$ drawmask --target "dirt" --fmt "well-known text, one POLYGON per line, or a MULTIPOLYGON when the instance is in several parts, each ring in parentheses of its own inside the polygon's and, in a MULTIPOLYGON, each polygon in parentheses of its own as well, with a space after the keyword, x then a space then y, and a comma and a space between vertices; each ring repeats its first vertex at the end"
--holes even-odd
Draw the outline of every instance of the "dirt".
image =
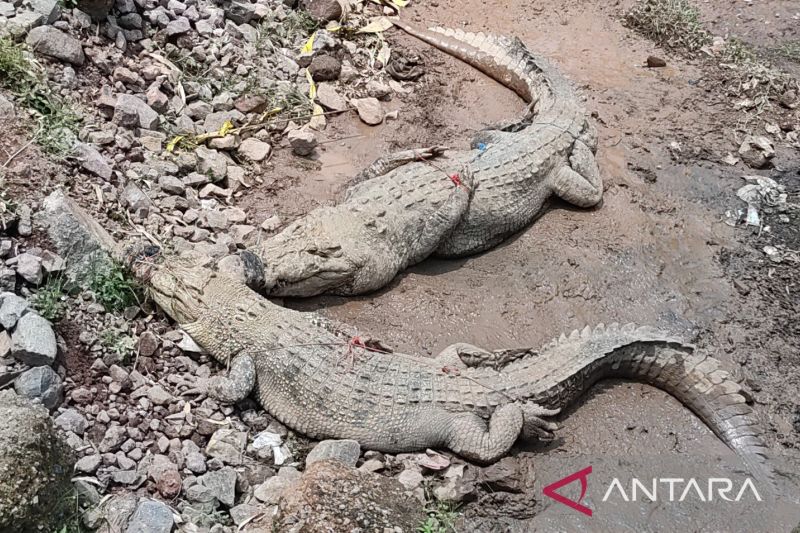
MULTIPOLYGON (((723 223, 725 211, 742 207, 734 194, 748 174, 770 175, 788 188, 791 201, 797 202, 800 159, 795 151, 779 146, 776 162, 782 172, 734 168, 720 161, 728 152, 735 153, 745 133, 763 130, 764 118, 744 120, 721 89, 725 76, 706 59, 690 59, 663 51, 621 24, 621 14, 629 4, 547 0, 534 3, 467 0, 419 4, 404 16, 419 23, 518 35, 531 49, 553 60, 572 80, 600 132, 598 159, 606 185, 602 207, 586 211, 559 204, 524 232, 490 252, 462 260, 426 260, 377 293, 357 298, 324 297, 286 302, 297 309, 317 310, 367 331, 403 352, 434 354, 452 342, 469 342, 489 349, 541 345, 554 336, 588 324, 635 321, 670 328, 712 350, 753 387, 756 406, 767 427, 774 453, 796 465, 800 459, 799 336, 796 315, 800 309, 798 269, 790 264, 771 264, 760 250, 765 244, 779 242, 794 250, 800 248, 796 211, 788 224, 768 219, 773 231, 759 235, 723 223), (660 70, 642 67, 650 54, 666 59, 668 66, 660 70)), ((399 110, 399 119, 375 128, 364 127, 353 115, 331 118, 319 160, 301 170, 292 156, 276 159, 270 188, 257 188, 247 199, 250 209, 268 216, 276 212, 287 222, 312 207, 330 202, 352 174, 389 150, 443 143, 462 148, 483 125, 513 117, 523 105, 512 93, 469 68, 402 35, 391 34, 390 43, 419 51, 428 72, 412 95, 398 97, 387 107, 399 110)), ((711 456, 728 452, 710 431, 669 395, 643 385, 619 384, 602 388, 564 416, 558 442, 536 455, 543 472, 562 457, 632 456, 652 457, 711 456)), ((764 51, 779 47, 782 39, 797 38, 797 3, 767 0, 754 5, 714 0, 700 4, 715 33, 735 33, 764 51)), ((782 110, 784 120, 798 122, 797 112, 782 110)))

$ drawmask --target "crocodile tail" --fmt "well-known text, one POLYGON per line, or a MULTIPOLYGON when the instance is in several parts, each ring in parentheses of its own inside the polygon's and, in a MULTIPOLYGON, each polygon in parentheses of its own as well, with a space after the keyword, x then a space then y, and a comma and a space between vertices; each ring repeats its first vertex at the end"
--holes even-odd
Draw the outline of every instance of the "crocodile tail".
POLYGON ((532 103, 536 98, 535 90, 537 82, 532 73, 535 66, 527 60, 527 51, 520 41, 483 33, 473 33, 443 28, 420 29, 398 20, 392 20, 393 24, 407 33, 454 57, 474 67, 512 90, 527 102, 532 103))
MULTIPOLYGON (((588 327, 553 341, 527 363, 520 362, 519 365, 531 365, 529 372, 535 368, 537 379, 525 386, 520 383, 517 392, 546 407, 562 407, 571 403, 598 380, 608 378, 624 378, 648 383, 673 395, 696 414, 713 432, 741 457, 753 475, 773 487, 773 473, 767 459, 767 446, 763 438, 763 431, 751 406, 748 393, 722 367, 720 361, 670 335, 649 327, 640 327, 630 324, 621 327, 615 324, 606 327, 601 324, 593 329, 588 327)), ((518 368, 518 379, 523 379, 524 369, 518 368)))

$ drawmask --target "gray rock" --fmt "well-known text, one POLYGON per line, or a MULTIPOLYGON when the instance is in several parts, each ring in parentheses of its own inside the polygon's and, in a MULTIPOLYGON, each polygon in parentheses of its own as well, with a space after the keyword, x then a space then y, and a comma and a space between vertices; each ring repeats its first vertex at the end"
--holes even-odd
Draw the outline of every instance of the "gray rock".
POLYGON ((140 481, 140 477, 136 471, 132 470, 116 470, 111 473, 111 479, 114 483, 122 485, 134 485, 140 481))
POLYGON ((359 117, 362 121, 369 125, 377 125, 383 122, 384 114, 380 103, 376 98, 370 97, 369 98, 353 99, 351 103, 356 107, 359 117))
POLYGON ((112 175, 112 168, 107 162, 101 153, 91 145, 84 143, 77 143, 73 150, 75 157, 79 160, 82 167, 89 172, 106 180, 110 179, 112 175))
POLYGON ((40 285, 43 280, 43 271, 41 258, 28 253, 24 253, 17 256, 17 273, 26 281, 31 284, 36 286, 40 285))
POLYGON ((201 483, 223 504, 230 507, 235 503, 236 471, 231 467, 225 467, 215 471, 209 472, 200 478, 201 483))
POLYGON ((43 21, 43 17, 41 14, 30 11, 21 11, 16 14, 16 16, 8 20, 3 30, 9 34, 14 39, 19 40, 26 36, 30 30, 41 25, 43 21))
POLYGON ((244 24, 248 23, 256 18, 256 5, 243 0, 234 0, 225 7, 225 14, 228 19, 237 24, 244 24))
POLYGON ((15 117, 15 107, 13 103, 5 98, 3 95, 0 95, 0 118, 10 119, 15 117))
POLYGON ((253 517, 257 515, 261 514, 265 511, 264 507, 246 503, 232 507, 229 511, 231 518, 236 526, 240 526, 253 517))
POLYGON ((173 396, 162 388, 159 384, 149 388, 146 394, 148 399, 152 402, 157 405, 165 405, 173 400, 173 396))
POLYGON ((190 22, 187 18, 180 16, 166 25, 165 32, 168 38, 171 38, 186 34, 191 31, 191 26, 190 22))
POLYGON ((193 451, 186 454, 185 461, 185 465, 192 473, 197 474, 202 474, 206 472, 207 468, 205 458, 203 454, 198 451, 193 451))
POLYGON ((0 470, 3 474, 0 478, 0 531, 56 531, 55 523, 62 524, 66 518, 57 511, 64 495, 69 493, 72 462, 66 445, 55 430, 47 410, 40 405, 36 405, 9 390, 0 391, 0 470))
POLYGON ((306 156, 311 154, 318 144, 318 142, 313 132, 306 128, 291 130, 287 136, 291 147, 294 153, 301 156, 306 156))
POLYGON ((126 94, 120 94, 117 98, 113 119, 116 124, 126 127, 139 127, 150 130, 156 129, 159 124, 159 116, 157 112, 149 106, 146 102, 135 96, 126 94))
POLYGON ((0 359, 3 359, 9 356, 11 352, 11 338, 8 332, 3 329, 0 333, 0 359))
POLYGON ((182 195, 185 190, 185 186, 183 182, 176 177, 168 175, 163 175, 159 180, 159 185, 161 189, 170 194, 182 195))
POLYGON ((97 529, 103 526, 105 531, 110 532, 120 532, 124 531, 129 519, 136 508, 137 498, 134 494, 126 493, 112 495, 98 506, 90 509, 84 514, 83 519, 85 525, 91 529, 97 529))
POLYGON ((323 440, 316 445, 311 451, 306 458, 306 467, 316 462, 329 459, 337 460, 351 467, 355 467, 361 452, 360 446, 358 442, 354 440, 323 440))
POLYGON ((251 161, 258 162, 262 161, 268 157, 271 151, 271 145, 267 143, 254 138, 249 138, 242 142, 238 149, 238 153, 243 157, 251 161))
POLYGON ((741 145, 738 152, 743 161, 751 168, 760 169, 766 168, 770 166, 772 160, 775 156, 775 151, 774 146, 771 140, 764 136, 756 136, 748 135, 744 140, 741 145))
POLYGON ((0 324, 4 329, 9 331, 13 329, 19 320, 30 308, 29 303, 25 299, 10 292, 0 293, 0 300, 3 304, 0 304, 0 324))
MULTIPOLYGON (((114 0, 77 0, 77 4, 79 9, 88 15, 93 19, 99 21, 105 20, 111 9, 114 4, 114 0)), ((122 10, 120 13, 124 13, 122 10)))
POLYGON ((48 366, 40 366, 28 370, 20 375, 16 380, 14 384, 15 392, 19 395, 32 400, 36 399, 40 400, 43 405, 51 411, 60 405, 63 400, 63 384, 61 378, 53 369, 48 366))
POLYGON ((126 533, 171 533, 174 524, 172 511, 167 505, 159 501, 143 499, 138 505, 129 523, 126 533))
POLYGON ((85 56, 80 41, 61 31, 51 26, 42 26, 31 29, 26 39, 27 44, 37 52, 74 65, 79 66, 83 65, 85 61, 85 56))
POLYGON ((347 102, 336 90, 332 84, 326 83, 318 84, 316 97, 318 102, 324 107, 332 111, 342 111, 347 109, 347 102))
POLYGON ((237 110, 233 109, 233 110, 214 112, 205 116, 203 127, 206 132, 215 132, 220 130, 226 121, 230 121, 235 125, 243 122, 247 117, 237 110))
POLYGON ((160 90, 160 83, 155 83, 150 86, 146 92, 147 104, 153 108, 156 112, 162 113, 166 112, 168 108, 169 100, 167 96, 160 90))
POLYGON ((98 469, 102 461, 102 456, 99 454, 94 454, 83 457, 77 461, 74 468, 76 472, 92 474, 98 469))
POLYGON ((224 463, 234 465, 242 464, 243 456, 247 441, 247 433, 225 428, 219 429, 213 433, 206 448, 206 453, 209 457, 220 459, 224 463))
POLYGON ((14 17, 16 11, 13 3, 5 2, 0 2, 0 17, 5 17, 7 18, 14 17))
POLYGON ((54 424, 65 432, 68 431, 79 435, 83 435, 87 429, 88 423, 84 416, 74 409, 67 409, 55 418, 54 424))
POLYGON ((100 225, 60 190, 56 190, 43 201, 43 208, 38 217, 47 230, 48 236, 55 246, 59 254, 68 260, 65 276, 67 280, 83 285, 95 272, 110 268, 111 264, 111 253, 116 247, 115 241, 100 225))
POLYGON ((254 495, 258 500, 267 504, 277 504, 285 490, 296 482, 280 476, 275 476, 268 479, 263 483, 254 489, 254 495))
POLYGON ((124 427, 117 425, 112 425, 106 430, 105 434, 98 447, 98 450, 102 453, 116 452, 122 444, 128 438, 126 429, 124 427))
POLYGON ((199 145, 195 151, 197 162, 198 171, 211 177, 212 181, 218 181, 223 179, 226 175, 228 162, 225 156, 216 151, 199 145))
POLYGON ((146 195, 134 182, 129 182, 123 189, 120 199, 123 205, 126 206, 133 211, 138 211, 141 209, 149 209, 153 205, 148 195, 146 195))
POLYGON ((57 347, 55 334, 50 323, 40 316, 34 313, 28 313, 20 318, 12 335, 12 355, 18 360, 31 366, 52 365, 57 353, 57 347))
POLYGON ((332 81, 337 79, 340 74, 342 66, 340 61, 334 57, 329 55, 324 54, 313 57, 308 69, 315 81, 332 81))
POLYGON ((408 490, 413 490, 420 486, 423 482, 423 478, 422 474, 418 470, 410 469, 405 469, 396 479, 408 490))
POLYGON ((51 25, 59 19, 61 15, 61 9, 58 0, 30 0, 30 4, 33 11, 43 16, 44 24, 51 25))

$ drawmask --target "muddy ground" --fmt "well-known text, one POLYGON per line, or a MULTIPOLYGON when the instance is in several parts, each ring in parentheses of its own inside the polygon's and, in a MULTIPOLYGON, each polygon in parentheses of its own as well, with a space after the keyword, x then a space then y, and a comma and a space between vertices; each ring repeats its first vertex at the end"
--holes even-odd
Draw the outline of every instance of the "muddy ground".
MULTIPOLYGON (((735 153, 745 133, 762 130, 765 121, 735 112, 724 93, 725 77, 706 61, 666 52, 622 25, 621 16, 629 2, 599 3, 575 1, 499 2, 468 0, 419 4, 409 14, 418 22, 519 36, 530 48, 555 61, 576 85, 600 132, 598 158, 606 185, 602 207, 584 212, 559 203, 528 230, 489 253, 457 261, 431 259, 409 271, 384 290, 361 298, 323 297, 287 303, 301 310, 316 310, 355 325, 405 352, 434 354, 452 342, 468 342, 491 349, 541 345, 554 336, 588 324, 634 321, 678 330, 729 363, 749 383, 777 454, 797 465, 800 455, 799 332, 796 316, 800 308, 800 275, 795 264, 771 264, 760 249, 777 242, 795 250, 800 247, 797 214, 760 235, 724 224, 725 211, 742 207, 735 194, 747 174, 771 175, 788 189, 790 202, 798 202, 800 158, 791 148, 779 147, 775 171, 756 171, 720 162, 729 151, 735 153), (667 69, 646 69, 642 63, 651 53, 667 59, 667 69)), ((349 176, 389 150, 444 143, 454 147, 465 147, 472 133, 487 124, 515 116, 523 105, 514 94, 465 66, 397 33, 389 37, 393 45, 420 52, 428 70, 421 89, 394 102, 400 118, 370 129, 351 116, 332 118, 317 165, 298 169, 294 157, 277 158, 267 186, 253 192, 243 203, 266 216, 277 213, 288 221, 315 206, 330 202, 349 176)), ((544 472, 551 458, 600 454, 674 457, 721 453, 725 449, 709 430, 668 395, 646 386, 621 384, 594 390, 586 402, 563 417, 558 443, 535 457, 544 472)), ((798 34, 797 3, 785 1, 748 3, 717 0, 700 4, 715 33, 738 35, 766 53, 798 34)))

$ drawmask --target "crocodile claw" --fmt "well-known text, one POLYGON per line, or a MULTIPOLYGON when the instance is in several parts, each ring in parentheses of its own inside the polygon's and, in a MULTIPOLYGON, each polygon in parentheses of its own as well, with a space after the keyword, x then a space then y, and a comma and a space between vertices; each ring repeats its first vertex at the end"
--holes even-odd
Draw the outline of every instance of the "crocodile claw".
POLYGON ((559 428, 556 423, 547 421, 542 417, 551 417, 559 414, 560 409, 547 409, 537 404, 530 402, 522 403, 522 408, 524 416, 523 435, 527 438, 533 438, 543 441, 552 441, 555 437, 554 432, 559 428))

